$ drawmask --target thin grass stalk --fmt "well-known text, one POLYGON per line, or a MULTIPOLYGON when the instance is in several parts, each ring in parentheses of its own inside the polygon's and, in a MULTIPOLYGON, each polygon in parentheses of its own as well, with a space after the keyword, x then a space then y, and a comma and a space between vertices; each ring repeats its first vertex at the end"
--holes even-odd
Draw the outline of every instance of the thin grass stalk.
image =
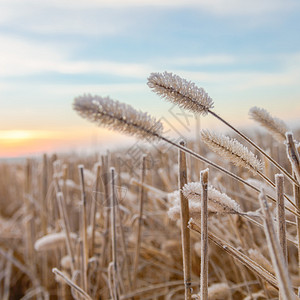
POLYGON ((75 268, 75 259, 74 252, 71 240, 70 233, 71 232, 70 229, 69 219, 67 213, 66 206, 62 192, 58 192, 57 194, 57 198, 60 215, 63 220, 63 227, 65 232, 66 238, 66 243, 68 254, 70 255, 71 259, 71 269, 72 273, 74 272, 75 268))
POLYGON ((87 291, 87 279, 86 272, 84 251, 84 247, 82 239, 80 239, 79 242, 79 249, 78 258, 80 265, 80 285, 84 291, 87 291))
MULTIPOLYGON (((298 247, 298 273, 300 277, 300 218, 296 216, 297 237, 298 247)), ((293 185, 293 190, 295 202, 298 208, 299 207, 300 209, 300 187, 295 185, 293 185)))
POLYGON ((296 178, 296 182, 295 184, 299 186, 300 184, 300 159, 299 154, 296 147, 294 142, 293 135, 291 132, 287 132, 289 133, 286 133, 287 142, 286 143, 287 147, 287 151, 288 157, 291 163, 292 167, 294 173, 296 178))
POLYGON ((109 290, 112 300, 116 300, 116 292, 114 288, 115 282, 116 277, 114 273, 114 266, 113 262, 110 262, 108 266, 108 272, 107 270, 108 276, 108 286, 109 290))
MULTIPOLYGON (((43 155, 42 176, 42 192, 41 199, 42 203, 41 224, 43 235, 47 235, 47 202, 48 182, 48 162, 47 155, 45 154, 43 155)), ((48 265, 47 266, 48 257, 47 259, 48 253, 47 255, 46 251, 42 257, 42 272, 43 284, 46 289, 48 288, 48 269, 47 271, 48 265)))
MULTIPOLYGON (((12 271, 12 264, 11 260, 7 260, 6 266, 5 269, 4 287, 4 291, 3 295, 2 300, 9 300, 10 290, 11 277, 12 271)), ((9 253, 10 256, 12 256, 13 252, 13 250, 10 250, 9 253)))
POLYGON ((136 236, 136 245, 134 254, 133 275, 133 281, 132 285, 133 289, 136 287, 137 279, 138 268, 140 251, 141 243, 141 238, 143 219, 143 210, 145 198, 145 190, 143 186, 144 180, 145 182, 146 166, 146 155, 143 155, 142 158, 141 182, 143 184, 140 186, 139 197, 139 212, 137 229, 136 236))
POLYGON ((117 205, 118 205, 115 192, 115 169, 111 168, 111 200, 110 204, 111 208, 111 230, 112 248, 112 252, 113 272, 113 278, 114 276, 113 285, 114 293, 117 300, 119 299, 118 284, 117 276, 118 272, 117 250, 117 246, 116 225, 116 212, 115 210, 117 205))
POLYGON ((108 156, 103 156, 101 157, 102 163, 102 177, 104 188, 104 201, 105 205, 103 205, 105 222, 104 223, 103 237, 103 241, 101 249, 101 255, 100 268, 102 268, 105 266, 107 251, 109 241, 108 237, 109 233, 109 227, 110 223, 109 212, 110 207, 109 202, 110 204, 109 187, 109 173, 108 169, 109 167, 108 156))
POLYGON ((276 275, 279 287, 280 296, 284 299, 291 300, 295 300, 295 295, 293 291, 292 286, 287 267, 285 257, 284 259, 283 253, 278 241, 273 224, 272 218, 264 192, 262 191, 259 198, 264 215, 264 229, 271 258, 276 275))
POLYGON ((40 286, 30 290, 31 291, 26 292, 26 295, 21 298, 20 300, 30 300, 35 299, 35 296, 37 296, 37 299, 40 300, 49 300, 49 292, 44 289, 45 288, 40 286), (40 296, 43 295, 43 298, 40 296))
POLYGON ((69 286, 77 291, 84 299, 89 300, 93 300, 87 293, 71 280, 59 270, 57 268, 53 268, 52 271, 53 273, 63 279, 69 286))
POLYGON ((121 212, 118 204, 117 207, 117 214, 120 230, 121 242, 124 260, 125 269, 127 277, 128 285, 128 290, 131 291, 132 289, 132 283, 130 270, 129 265, 129 258, 126 245, 124 230, 121 217, 121 212))
POLYGON ((201 263, 200 270, 201 268, 200 279, 200 296, 201 300, 208 300, 208 173, 209 175, 208 169, 200 172, 200 181, 202 186, 201 201, 201 263))
POLYGON ((96 177, 94 196, 95 195, 92 199, 93 200, 91 206, 91 228, 92 232, 91 241, 91 253, 92 257, 94 255, 95 237, 96 217, 97 210, 97 206, 99 199, 100 189, 101 169, 101 165, 99 164, 97 164, 96 177))
MULTIPOLYGON (((189 205, 188 200, 183 194, 182 189, 187 182, 187 174, 186 155, 184 151, 178 151, 179 169, 179 173, 178 180, 179 180, 178 184, 180 192, 180 206, 181 228, 181 240, 182 244, 183 266, 184 277, 185 295, 185 300, 191 300, 191 260, 190 237, 190 233, 188 228, 189 214, 189 205)), ((181 146, 185 146, 185 143, 183 141, 179 143, 181 146)))
MULTIPOLYGON (((120 233, 122 250, 123 252, 124 263, 126 275, 127 275, 126 280, 127 278, 128 286, 127 286, 129 293, 132 289, 132 278, 131 280, 132 273, 131 275, 129 264, 130 266, 130 261, 127 250, 126 242, 121 212, 120 207, 121 206, 117 205, 117 215, 120 233)), ((118 185, 122 190, 121 171, 121 164, 122 162, 120 157, 118 157, 118 185)))
POLYGON ((82 232, 83 250, 82 255, 83 253, 83 273, 82 275, 84 279, 84 284, 83 288, 86 292, 88 288, 87 272, 88 262, 88 250, 87 229, 87 205, 85 188, 84 175, 84 167, 80 164, 78 167, 81 186, 81 190, 82 208, 81 214, 82 216, 82 223, 81 221, 82 227, 82 232))
MULTIPOLYGON (((146 293, 148 293, 154 290, 159 289, 163 289, 169 287, 177 286, 182 285, 182 280, 175 280, 177 281, 172 281, 150 285, 149 286, 138 289, 130 293, 121 296, 121 300, 123 300, 131 298, 137 296, 141 296, 146 293)), ((194 282, 193 285, 196 285, 194 282)))
POLYGON ((47 205, 46 201, 48 185, 48 170, 47 166, 48 166, 47 160, 47 156, 45 153, 43 156, 42 176, 42 211, 41 222, 43 235, 46 235, 47 233, 47 205))
MULTIPOLYGON (((290 161, 295 179, 299 181, 300 175, 299 177, 300 172, 299 171, 300 167, 299 156, 298 150, 295 145, 292 133, 288 132, 287 134, 286 132, 286 138, 287 154, 290 161)), ((298 217, 296 217, 297 234, 298 248, 298 273, 300 276, 300 220, 299 215, 298 217)), ((293 186, 293 190, 296 208, 300 209, 300 188, 298 185, 294 184, 293 186)))
POLYGON ((284 199, 284 176, 281 174, 276 174, 275 177, 276 186, 277 202, 277 229, 279 242, 282 249, 283 255, 287 263, 287 249, 286 228, 285 216, 284 199))
MULTIPOLYGON (((25 239, 25 243, 26 247, 25 256, 28 262, 28 264, 32 270, 34 269, 33 264, 33 240, 31 228, 31 219, 32 217, 28 218, 25 218, 25 236, 24 234, 25 239)), ((25 205, 26 215, 31 217, 32 213, 31 204, 29 198, 31 186, 32 168, 32 161, 29 159, 27 159, 26 164, 26 171, 25 192, 25 205)))
MULTIPOLYGON (((202 152, 201 151, 201 141, 200 137, 201 125, 201 119, 200 115, 195 115, 196 122, 195 127, 195 142, 194 151, 198 153, 202 152)), ((201 167, 201 163, 197 160, 195 162, 195 174, 200 174, 201 167)))

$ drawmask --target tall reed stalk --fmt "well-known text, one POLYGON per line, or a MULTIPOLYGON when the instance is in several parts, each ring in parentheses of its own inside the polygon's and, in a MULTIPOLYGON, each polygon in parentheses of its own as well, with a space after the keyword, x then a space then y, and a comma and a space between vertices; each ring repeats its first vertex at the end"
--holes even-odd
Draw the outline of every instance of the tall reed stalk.
POLYGON ((200 284, 200 300, 208 300, 208 173, 209 175, 208 169, 200 172, 200 181, 202 186, 201 201, 201 263, 200 284))
POLYGON ((83 251, 83 275, 82 273, 84 285, 83 287, 86 292, 88 289, 87 269, 88 267, 88 250, 87 229, 87 204, 85 188, 84 175, 84 167, 81 165, 78 166, 80 180, 81 184, 81 189, 82 209, 81 213, 82 217, 82 223, 81 221, 82 227, 82 231, 83 251))
MULTIPOLYGON (((181 241, 182 245, 183 265, 184 281, 185 291, 185 300, 191 300, 191 260, 190 237, 190 233, 188 228, 189 214, 189 207, 188 200, 183 194, 182 189, 187 182, 187 173, 186 156, 184 151, 179 151, 178 156, 179 168, 178 185, 180 192, 180 207, 181 207, 180 211, 181 223, 181 241)), ((185 144, 182 140, 179 145, 185 146, 185 144)))
POLYGON ((295 300, 295 295, 293 291, 292 286, 287 267, 285 258, 283 252, 276 235, 271 215, 267 201, 263 191, 259 197, 259 198, 264 215, 264 229, 270 254, 275 271, 278 282, 280 295, 284 299, 291 300, 295 300))
POLYGON ((118 274, 118 264, 117 245, 116 224, 116 206, 118 205, 116 197, 115 178, 115 169, 111 167, 111 194, 110 192, 111 197, 110 201, 111 211, 111 228, 112 250, 113 275, 113 285, 114 293, 116 300, 120 299, 119 295, 118 274))
POLYGON ((140 186, 139 197, 139 212, 137 222, 136 241, 133 268, 133 278, 132 287, 135 288, 137 283, 137 279, 139 260, 141 244, 142 232, 143 218, 144 210, 145 194, 145 190, 143 185, 145 180, 146 168, 146 155, 143 155, 142 158, 141 179, 141 181, 142 185, 140 186))
POLYGON ((287 249, 286 228, 285 216, 284 197, 284 178, 282 174, 276 174, 275 177, 276 186, 277 202, 277 229, 279 241, 283 252, 283 255, 287 263, 287 249))

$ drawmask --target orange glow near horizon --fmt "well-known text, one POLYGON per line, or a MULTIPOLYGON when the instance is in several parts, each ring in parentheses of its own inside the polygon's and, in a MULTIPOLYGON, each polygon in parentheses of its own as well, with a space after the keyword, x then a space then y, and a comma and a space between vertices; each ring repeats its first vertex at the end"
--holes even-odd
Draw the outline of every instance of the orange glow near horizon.
POLYGON ((89 129, 77 128, 73 128, 68 130, 60 131, 36 130, 0 130, 0 158, 13 158, 23 156, 39 154, 49 152, 71 150, 82 148, 85 146, 90 147, 93 142, 110 143, 116 140, 122 142, 124 138, 120 138, 118 134, 113 132, 96 128, 89 129))
MULTIPOLYGON (((63 130, 49 130, 45 129, 33 130, 0 130, 0 158, 14 158, 35 155, 40 155, 44 153, 82 151, 90 151, 113 148, 129 146, 137 142, 135 139, 119 133, 98 127, 93 124, 88 123, 80 126, 64 128, 63 130)), ((194 139, 196 130, 195 120, 191 117, 187 132, 183 131, 184 127, 182 124, 184 120, 180 123, 178 118, 169 118, 167 122, 163 121, 166 132, 174 133, 179 132, 188 138, 194 139)), ((210 130, 218 130, 226 129, 220 122, 209 116, 200 119, 201 128, 210 128, 210 130)), ((250 120, 246 120, 240 116, 234 115, 235 119, 234 126, 251 126, 255 124, 250 120)), ((230 119, 230 116, 225 115, 230 119)))

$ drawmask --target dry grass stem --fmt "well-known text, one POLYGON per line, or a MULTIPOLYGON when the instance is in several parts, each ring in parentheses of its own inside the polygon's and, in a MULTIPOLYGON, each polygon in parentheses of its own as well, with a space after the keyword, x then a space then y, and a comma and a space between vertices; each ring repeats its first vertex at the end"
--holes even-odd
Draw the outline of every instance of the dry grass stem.
MULTIPOLYGON (((178 155, 178 165, 179 169, 178 184, 180 192, 179 191, 180 205, 181 234, 182 249, 183 261, 184 283, 185 289, 185 300, 191 300, 191 258, 190 239, 190 235, 188 227, 189 215, 189 206, 188 199, 184 195, 181 190, 187 182, 187 172, 186 157, 185 152, 179 150, 178 155)), ((183 146, 186 144, 182 141, 180 144, 183 146)))
POLYGON ((86 292, 88 289, 87 269, 88 267, 88 250, 87 229, 87 204, 85 188, 84 173, 84 169, 83 165, 79 165, 78 167, 81 186, 81 190, 82 208, 81 212, 82 220, 81 224, 82 226, 81 232, 82 236, 83 248, 83 275, 82 273, 83 278, 83 282, 84 284, 83 288, 86 292))
POLYGON ((110 221, 109 214, 110 204, 109 179, 109 163, 108 156, 104 157, 104 156, 101 157, 102 161, 102 177, 104 188, 104 200, 106 204, 103 208, 104 210, 104 216, 105 220, 103 232, 103 240, 101 248, 101 255, 100 268, 103 268, 105 264, 106 260, 107 252, 109 241, 109 227, 110 221))
MULTIPOLYGON (((11 279, 12 271, 12 262, 11 260, 7 260, 6 266, 5 268, 4 287, 3 285, 4 290, 3 293, 2 300, 9 300, 10 290, 11 279)), ((10 250, 8 254, 10 256, 12 256, 12 250, 10 250)))
POLYGON ((277 228, 278 236, 281 248, 282 248, 284 258, 285 258, 287 262, 287 250, 286 229, 285 215, 284 198, 284 176, 281 174, 276 174, 275 177, 276 188, 277 198, 277 228))
POLYGON ((209 175, 208 169, 200 172, 200 181, 202 186, 201 201, 201 263, 200 270, 201 268, 200 275, 200 298, 203 300, 208 300, 208 173, 209 175))
POLYGON ((96 171, 96 178, 94 195, 91 207, 91 229, 92 233, 91 242, 91 252, 92 256, 94 254, 95 240, 96 219, 97 208, 98 200, 99 202, 100 191, 101 171, 101 165, 99 164, 97 164, 96 171))
POLYGON ((287 149, 287 154, 292 166, 293 170, 294 174, 295 173, 298 183, 300 183, 300 159, 299 154, 295 145, 295 144, 292 132, 287 132, 286 135, 287 143, 286 141, 287 149))
POLYGON ((119 299, 119 294, 118 289, 119 289, 117 277, 118 272, 117 247, 116 223, 116 206, 118 205, 115 190, 116 190, 115 183, 115 169, 111 167, 111 191, 110 196, 111 194, 111 200, 110 204, 111 208, 111 229, 112 249, 112 263, 114 278, 113 282, 113 286, 115 298, 117 300, 119 299))
POLYGON ((146 168, 146 155, 143 155, 142 158, 141 180, 142 185, 140 186, 139 197, 139 211, 137 228, 136 237, 136 243, 134 260, 133 269, 133 281, 132 285, 134 289, 136 287, 138 270, 140 252, 142 232, 143 218, 143 214, 145 198, 146 197, 145 190, 143 185, 145 180, 146 168))
POLYGON ((52 271, 56 276, 58 276, 64 280, 69 286, 77 291, 84 299, 89 300, 93 300, 88 294, 77 285, 71 280, 62 272, 56 268, 53 268, 52 271))
POLYGON ((58 194, 57 192, 57 198, 60 215, 62 217, 63 221, 63 227, 65 232, 66 238, 66 240, 67 250, 70 256, 71 260, 71 266, 72 272, 73 272, 75 268, 74 263, 75 263, 75 259, 74 252, 71 239, 70 226, 69 219, 68 219, 66 206, 63 195, 60 191, 58 194))
POLYGON ((283 253, 278 241, 273 224, 272 218, 270 212, 266 198, 262 191, 259 198, 264 215, 264 223, 265 233, 272 262, 277 277, 280 294, 283 299, 288 299, 293 300, 295 299, 295 295, 293 291, 291 282, 283 253))

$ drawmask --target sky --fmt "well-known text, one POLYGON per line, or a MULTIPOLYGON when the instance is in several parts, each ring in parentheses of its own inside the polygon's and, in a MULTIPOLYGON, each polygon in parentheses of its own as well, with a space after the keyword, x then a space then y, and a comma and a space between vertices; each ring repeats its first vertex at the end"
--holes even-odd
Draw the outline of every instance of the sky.
MULTIPOLYGON (((194 116, 185 115, 150 91, 146 83, 151 72, 169 71, 194 82, 200 87, 204 88, 214 101, 214 111, 241 129, 255 124, 248 117, 248 110, 254 106, 263 107, 292 126, 300 125, 300 1, 284 0, 91 0, 54 0, 50 1, 30 0, 0 0, 0 158, 37 155, 47 152, 73 151, 87 149, 105 149, 135 142, 135 140, 95 126, 80 118, 72 108, 73 98, 83 94, 96 94, 125 102, 164 121, 167 128, 173 128, 174 134, 181 128, 193 134, 194 116)), ((217 120, 208 116, 200 120, 202 128, 218 129, 220 125, 217 120)))

